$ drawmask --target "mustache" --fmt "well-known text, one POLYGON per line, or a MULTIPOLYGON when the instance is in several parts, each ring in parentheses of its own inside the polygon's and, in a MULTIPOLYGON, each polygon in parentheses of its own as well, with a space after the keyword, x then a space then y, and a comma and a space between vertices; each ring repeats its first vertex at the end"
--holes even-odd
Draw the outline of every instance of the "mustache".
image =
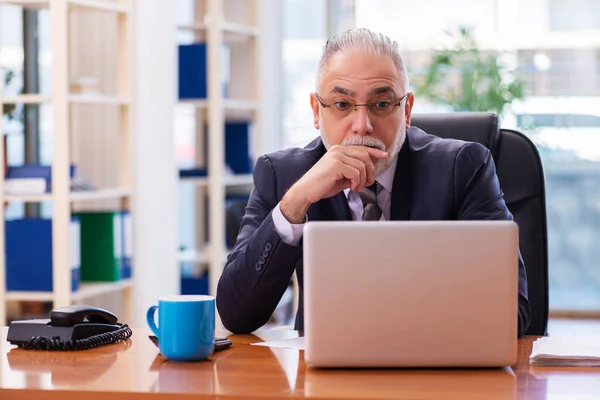
POLYGON ((382 151, 386 151, 386 147, 384 143, 378 139, 374 138, 370 136, 354 136, 349 139, 344 140, 340 145, 351 146, 364 146, 378 149, 382 151))

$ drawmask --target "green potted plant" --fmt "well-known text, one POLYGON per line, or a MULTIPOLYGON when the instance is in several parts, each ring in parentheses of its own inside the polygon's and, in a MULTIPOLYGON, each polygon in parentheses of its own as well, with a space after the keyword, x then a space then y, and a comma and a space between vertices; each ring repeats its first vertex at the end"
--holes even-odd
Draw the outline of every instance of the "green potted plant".
POLYGON ((454 45, 451 49, 434 50, 431 59, 431 63, 420 73, 415 74, 415 94, 429 100, 434 103, 449 105, 453 111, 484 111, 502 114, 507 106, 514 101, 525 97, 525 86, 523 81, 515 76, 514 72, 501 64, 500 59, 501 53, 493 51, 484 52, 479 49, 472 32, 469 28, 463 27, 458 29, 457 33, 448 33, 454 41, 454 45))

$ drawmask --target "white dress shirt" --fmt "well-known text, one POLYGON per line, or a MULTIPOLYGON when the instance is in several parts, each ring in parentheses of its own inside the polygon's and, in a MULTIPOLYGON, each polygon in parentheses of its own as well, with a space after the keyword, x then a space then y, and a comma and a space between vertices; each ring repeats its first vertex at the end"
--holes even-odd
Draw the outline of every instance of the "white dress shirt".
MULTIPOLYGON (((398 156, 396 156, 387 169, 374 178, 378 184, 377 202, 382 212, 381 220, 390 220, 391 210, 391 194, 398 156)), ((283 215, 280 209, 280 203, 278 203, 272 213, 275 229, 279 235, 286 244, 297 246, 301 240, 304 224, 291 224, 283 215)), ((359 192, 349 189, 344 189, 345 193, 353 220, 361 220, 363 213, 363 204, 359 192)), ((309 221, 306 216, 305 221, 309 221)))

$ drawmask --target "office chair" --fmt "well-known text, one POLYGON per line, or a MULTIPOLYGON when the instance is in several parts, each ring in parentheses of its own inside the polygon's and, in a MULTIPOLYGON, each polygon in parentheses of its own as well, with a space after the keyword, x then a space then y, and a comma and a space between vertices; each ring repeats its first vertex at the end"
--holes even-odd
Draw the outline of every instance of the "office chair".
POLYGON ((245 212, 245 208, 247 204, 247 199, 234 199, 226 202, 226 210, 225 214, 226 224, 226 233, 227 245, 230 249, 235 244, 241 225, 245 212))
MULTIPOLYGON (((247 204, 247 199, 237 199, 228 201, 226 208, 226 233, 228 245, 232 247, 235 243, 241 227, 243 217, 245 213, 245 208, 247 204)), ((296 273, 295 275, 294 273, 291 281, 293 293, 293 298, 292 302, 293 310, 297 310, 299 302, 299 284, 296 273)), ((293 329, 293 326, 281 326, 277 329, 293 329)))
POLYGON ((491 151, 496 167, 501 188, 505 195, 505 201, 519 228, 519 243, 528 278, 528 293, 531 310, 531 323, 525 334, 530 335, 546 335, 548 319, 548 257, 544 175, 540 157, 535 145, 522 133, 512 130, 500 129, 498 115, 490 113, 465 113, 443 114, 414 114, 411 118, 411 125, 419 128, 430 134, 445 138, 452 138, 481 143, 491 151))

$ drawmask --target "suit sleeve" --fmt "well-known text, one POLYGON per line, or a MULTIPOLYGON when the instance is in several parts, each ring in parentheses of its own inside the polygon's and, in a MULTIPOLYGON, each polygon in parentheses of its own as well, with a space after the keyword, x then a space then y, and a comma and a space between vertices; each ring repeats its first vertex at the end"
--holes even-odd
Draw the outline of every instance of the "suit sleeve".
POLYGON ((228 258, 217 287, 216 303, 219 314, 225 328, 234 333, 250 333, 261 327, 268 321, 288 286, 296 265, 302 254, 302 247, 286 244, 278 234, 274 225, 272 213, 279 201, 277 194, 275 171, 268 157, 262 156, 257 161, 254 171, 254 187, 251 193, 241 225, 237 240, 228 258))
MULTIPOLYGON (((458 215, 457 219, 466 220, 513 220, 513 216, 508 209, 504 200, 504 195, 500 187, 494 162, 489 150, 478 143, 469 143, 461 148, 456 157, 454 170, 455 200, 458 215)), ((531 317, 530 306, 528 299, 527 276, 523 260, 519 251, 518 316, 518 337, 522 336, 529 326, 531 317)))

